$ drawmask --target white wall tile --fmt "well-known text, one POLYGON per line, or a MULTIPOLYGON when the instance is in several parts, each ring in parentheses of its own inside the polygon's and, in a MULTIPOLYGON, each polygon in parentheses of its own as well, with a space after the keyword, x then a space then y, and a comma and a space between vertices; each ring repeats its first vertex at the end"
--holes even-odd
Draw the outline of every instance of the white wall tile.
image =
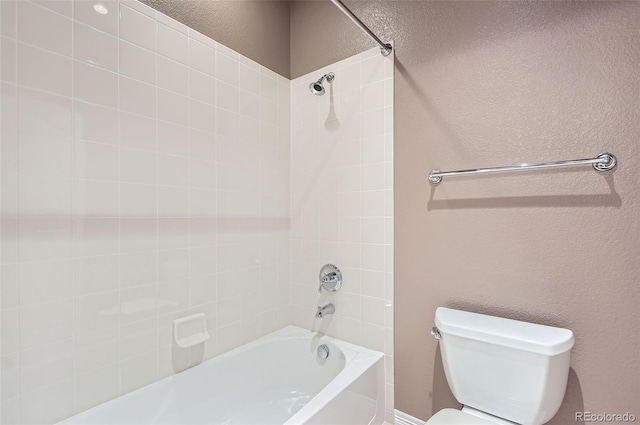
POLYGON ((74 101, 74 139, 81 140, 92 141, 111 144, 115 145, 118 144, 118 110, 104 107, 79 101, 74 101))
POLYGON ((74 1, 74 15, 75 19, 91 27, 105 32, 118 37, 119 14, 118 11, 118 0, 104 0, 100 3, 107 9, 108 13, 104 14, 97 13, 93 7, 95 3, 82 1, 74 1))
POLYGON ((18 61, 17 75, 19 84, 65 96, 71 96, 71 59, 57 54, 22 43, 18 43, 17 49, 18 61))
POLYGON ((4 355, 17 352, 19 348, 18 336, 19 332, 18 330, 19 316, 17 307, 12 309, 4 310, 0 311, 0 318, 2 319, 0 323, 0 328, 2 332, 3 340, 2 347, 0 347, 2 351, 2 355, 4 355))
POLYGON ((117 255, 107 255, 103 256, 98 256, 79 258, 75 259, 73 263, 73 294, 76 296, 81 296, 117 290, 119 281, 118 271, 119 269, 119 259, 117 255))
POLYGON ((216 133, 221 136, 231 139, 237 139, 239 132, 238 128, 239 124, 239 114, 223 109, 217 108, 215 117, 216 123, 216 133))
POLYGON ((16 82, 16 75, 17 53, 16 40, 2 37, 0 41, 0 47, 3 53, 2 62, 0 65, 0 78, 3 81, 14 83, 16 82))
POLYGON ((72 211, 71 206, 71 179, 67 178, 61 178, 42 175, 33 175, 25 174, 20 177, 18 186, 19 208, 19 214, 24 216, 51 217, 68 214, 72 211))
POLYGON ((152 184, 156 184, 157 174, 157 153, 149 151, 129 148, 120 148, 120 181, 129 183, 152 184))
POLYGON ((159 152, 177 155, 188 156, 189 154, 189 130, 187 127, 166 122, 160 121, 158 123, 158 148, 159 152))
MULTIPOLYGON (((0 366, 2 369, 3 374, 0 378, 0 382, 2 385, 2 401, 9 399, 14 398, 20 393, 19 384, 19 369, 18 352, 13 353, 0 358, 0 366)), ((2 409, 6 408, 3 404, 2 409)))
POLYGON ((18 237, 18 218, 2 218, 0 221, 0 230, 3 236, 0 240, 0 247, 2 251, 2 256, 1 261, 4 263, 18 262, 20 241, 18 237))
POLYGON ((73 337, 73 308, 71 299, 66 299, 61 301, 22 307, 19 310, 19 320, 20 348, 24 350, 45 344, 67 339, 73 337))
POLYGON ((261 97, 268 101, 276 103, 277 101, 277 83, 276 79, 262 72, 260 74, 259 81, 260 89, 259 93, 261 97))
POLYGON ((380 108, 380 109, 371 110, 362 113, 361 126, 361 138, 368 138, 372 137, 379 136, 385 133, 385 124, 384 109, 380 108))
POLYGON ((158 189, 158 217, 170 217, 174 218, 181 217, 189 217, 189 191, 187 187, 164 186, 160 186, 158 189))
POLYGON ((73 237, 74 235, 73 249, 74 255, 78 257, 109 254, 118 253, 118 238, 119 222, 118 218, 104 218, 76 217, 74 220, 73 237))
POLYGON ((189 231, 190 219, 186 218, 162 218, 158 220, 158 249, 162 250, 170 249, 189 248, 189 231))
POLYGON ((190 100, 189 105, 189 122, 190 126, 196 129, 209 132, 213 132, 216 131, 216 108, 212 105, 194 100, 190 100))
POLYGON ((0 34, 7 37, 16 38, 16 28, 17 24, 16 20, 17 6, 17 2, 14 0, 8 0, 0 3, 0 34))
POLYGON ((128 183, 121 183, 119 188, 120 198, 120 215, 126 217, 144 217, 155 216, 157 213, 157 190, 155 186, 151 185, 128 183))
POLYGON ((84 411, 116 397, 119 395, 119 367, 116 363, 103 368, 76 375, 75 379, 76 399, 75 403, 77 411, 84 411), (100 382, 100 385, 96 385, 95 382, 100 382))
POLYGON ((195 99, 211 104, 215 104, 216 100, 216 80, 212 77, 204 73, 194 69, 189 69, 189 96, 195 99))
POLYGON ((131 252, 152 251, 157 249, 157 219, 148 217, 144 218, 120 218, 120 252, 126 253, 131 252))
POLYGON ((18 1, 18 40, 52 51, 65 56, 71 56, 71 46, 72 22, 71 20, 37 4, 30 2, 18 1))
MULTIPOLYGON (((18 88, 18 130, 49 135, 56 135, 70 138, 72 135, 72 103, 70 99, 26 88, 18 88)), ((79 77, 83 77, 76 75, 76 83, 79 77)), ((3 115, 5 111, 3 108, 3 115)))
POLYGON ((117 363, 119 354, 119 331, 118 327, 113 327, 108 329, 82 335, 76 336, 75 341, 75 369, 77 375, 91 371, 112 364, 117 363))
POLYGON ((114 182, 83 180, 75 180, 73 185, 74 193, 73 197, 74 205, 74 215, 93 218, 98 217, 117 217, 119 201, 118 198, 118 183, 114 182))
POLYGON ((0 289, 2 292, 2 299, 0 305, 0 309, 4 310, 18 307, 19 288, 18 283, 18 264, 6 264, 1 266, 0 267, 1 279, 0 283, 1 285, 0 289))
POLYGON ((73 374, 74 363, 73 354, 73 340, 64 340, 33 349, 22 351, 20 354, 19 366, 20 380, 20 389, 21 393, 27 393, 56 383, 64 380, 73 374))
MULTIPOLYGON (((72 250, 72 237, 73 227, 71 218, 20 218, 19 223, 19 231, 18 248, 19 256, 21 261, 40 261, 58 259, 70 258, 72 250)), ((6 251, 3 248, 3 257, 6 251)), ((3 239, 5 234, 3 228, 3 239)))
MULTIPOLYGON (((238 82, 239 88, 250 92, 255 94, 259 94, 259 77, 260 79, 259 69, 251 67, 241 62, 239 65, 239 80, 238 82)), ((288 98, 287 100, 287 106, 288 104, 288 98)))
POLYGON ((166 90, 158 90, 158 118, 161 120, 171 122, 183 126, 187 126, 189 123, 189 114, 188 97, 166 90))
POLYGON ((158 86, 184 95, 188 94, 189 81, 188 76, 189 70, 187 66, 173 60, 158 56, 157 59, 157 80, 158 86))
POLYGON ((371 138, 363 139, 361 145, 361 158, 363 164, 369 164, 383 162, 385 161, 385 140, 384 136, 379 136, 371 138))
POLYGON ((107 144, 79 141, 74 144, 73 157, 74 155, 73 168, 73 174, 75 178, 115 181, 118 181, 118 150, 116 146, 107 144))
POLYGON ((124 393, 131 391, 146 385, 156 380, 157 374, 157 356, 155 352, 150 353, 146 353, 140 356, 125 360, 120 363, 120 372, 121 392, 124 393))
POLYGON ((75 322, 74 327, 75 335, 82 335, 112 328, 118 325, 119 316, 118 291, 109 291, 75 298, 73 308, 75 322))
MULTIPOLYGON (((189 305, 189 288, 187 279, 170 281, 159 283, 158 288, 158 314, 164 314, 185 310, 189 305)), ((154 321, 154 332, 153 337, 155 338, 155 318, 154 321)))
POLYGON ((221 108, 227 109, 232 111, 237 112, 239 107, 239 92, 237 86, 234 86, 221 81, 218 81, 216 85, 216 105, 221 108))
POLYGON ((189 66, 192 68, 209 75, 215 75, 215 66, 216 58, 214 49, 199 42, 189 37, 189 66))
POLYGON ((118 39, 115 37, 93 27, 85 25, 76 21, 74 25, 74 59, 96 66, 116 72, 118 71, 118 39))
POLYGON ((194 247, 190 250, 189 265, 189 276, 208 275, 217 272, 217 263, 214 259, 216 256, 216 247, 208 246, 204 246, 200 247, 194 247))
POLYGON ((3 216, 8 217, 16 217, 18 214, 18 173, 12 173, 10 174, 6 174, 2 176, 2 188, 0 192, 0 200, 1 204, 0 211, 3 216))
POLYGON ((73 275, 72 262, 69 258, 64 260, 42 261, 36 264, 32 263, 21 263, 19 268, 20 274, 19 297, 21 306, 29 306, 41 303, 64 300, 73 297, 73 275))
POLYGON ((159 54, 184 64, 188 64, 188 36, 175 29, 163 24, 158 24, 157 31, 157 48, 159 54))
MULTIPOLYGON (((119 130, 120 144, 123 146, 148 150, 156 150, 156 125, 162 130, 162 126, 157 124, 154 119, 131 114, 120 111, 119 118, 119 130)), ((161 130, 158 134, 164 134, 161 130)))
POLYGON ((156 282, 158 278, 158 256, 156 252, 148 252, 122 254, 120 257, 120 288, 128 288, 152 284, 156 282))
POLYGON ((140 286, 120 291, 120 323, 122 324, 135 322, 140 320, 144 320, 156 316, 157 312, 157 285, 147 285, 145 286, 140 286))
POLYGON ((217 140, 218 139, 214 133, 204 131, 200 131, 195 129, 190 129, 189 134, 188 153, 191 158, 196 158, 211 161, 215 161, 218 157, 218 152, 217 152, 219 144, 217 140))
POLYGON ((191 303, 191 305, 197 305, 210 303, 216 301, 217 288, 216 275, 212 274, 208 275, 193 276, 189 278, 189 288, 191 303))
POLYGON ((19 142, 18 155, 19 173, 26 174, 34 174, 54 177, 70 177, 71 165, 71 139, 55 136, 33 133, 23 132, 18 135, 19 142))
POLYGON ((162 185, 179 186, 188 186, 189 182, 189 159, 186 157, 164 154, 158 154, 158 184, 162 185))
POLYGON ((121 110, 146 117, 156 118, 156 87, 136 80, 120 76, 119 81, 120 105, 121 110))
POLYGON ((120 349, 120 359, 126 359, 131 358, 153 350, 157 348, 157 329, 156 318, 154 318, 120 326, 120 336, 121 340, 120 349))
POLYGON ((73 5, 71 0, 54 0, 50 1, 44 0, 36 0, 33 2, 56 12, 65 16, 70 17, 72 16, 73 5))
POLYGON ((149 84, 156 84, 156 54, 150 51, 128 42, 124 41, 120 41, 119 46, 119 68, 120 74, 149 84))
POLYGON ((260 118, 259 107, 259 96, 255 93, 241 89, 240 88, 239 95, 239 112, 244 115, 256 120, 260 118))
POLYGON ((113 108, 118 108, 118 79, 116 74, 97 67, 80 62, 75 62, 74 67, 74 94, 77 99, 113 108))
POLYGON ((361 168, 361 178, 362 190, 366 191, 373 190, 380 190, 385 189, 385 166, 382 162, 377 164, 367 165, 363 165, 361 168))
POLYGON ((35 391, 22 395, 20 403, 20 416, 23 423, 40 423, 57 422, 71 415, 74 411, 74 387, 72 379, 67 379, 56 384, 40 388, 35 391))
POLYGON ((238 60, 220 52, 216 52, 216 59, 215 64, 216 68, 216 77, 225 82, 231 85, 238 86, 239 80, 239 65, 238 60))
MULTIPOLYGON (((17 142, 15 139, 15 132, 18 127, 18 115, 19 105, 16 101, 18 100, 18 90, 16 85, 2 82, 0 85, 0 104, 4 110, 0 120, 3 126, 2 143, 3 150, 6 152, 7 144, 7 139, 11 139, 9 145, 13 145, 15 148, 13 152, 17 151, 17 142)), ((7 164, 3 157, 3 164, 7 164)))
POLYGON ((155 52, 156 48, 156 24, 155 20, 132 8, 121 3, 120 8, 119 36, 123 39, 144 48, 155 52))
POLYGON ((192 159, 189 162, 190 173, 189 182, 190 187, 214 189, 216 188, 216 163, 212 162, 192 159))

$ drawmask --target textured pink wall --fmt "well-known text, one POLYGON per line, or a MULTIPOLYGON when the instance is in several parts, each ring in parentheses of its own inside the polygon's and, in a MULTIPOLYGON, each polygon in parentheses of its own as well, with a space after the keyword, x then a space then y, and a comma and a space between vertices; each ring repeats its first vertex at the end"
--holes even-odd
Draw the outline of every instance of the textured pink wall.
POLYGON ((290 0, 139 0, 144 3, 211 38, 270 69, 289 78, 290 66, 290 54, 289 43, 290 37, 289 14, 290 0))
MULTIPOLYGON (((349 1, 348 5, 383 38, 393 37, 396 43, 395 110, 395 408, 424 419, 443 407, 456 405, 448 390, 435 342, 429 334, 435 308, 442 305, 571 328, 576 334, 568 391, 562 408, 551 424, 574 423, 574 411, 640 412, 640 191, 640 146, 640 2, 393 2, 349 1), (606 150, 618 156, 619 166, 614 173, 599 174, 588 168, 452 179, 435 188, 426 183, 431 168, 455 169, 594 156, 606 150)), ((291 48, 293 77, 372 46, 329 2, 292 2, 291 48)))

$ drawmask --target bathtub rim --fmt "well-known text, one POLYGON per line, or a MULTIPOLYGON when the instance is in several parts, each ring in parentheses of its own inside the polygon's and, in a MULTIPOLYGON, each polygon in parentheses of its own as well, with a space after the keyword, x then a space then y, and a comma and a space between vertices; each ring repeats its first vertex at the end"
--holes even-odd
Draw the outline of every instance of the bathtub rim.
POLYGON ((170 381, 192 373, 196 373, 199 366, 221 362, 226 359, 272 342, 294 339, 308 339, 312 342, 313 350, 320 344, 329 342, 338 347, 345 356, 345 364, 342 370, 306 404, 281 425, 293 425, 304 424, 326 406, 369 369, 384 358, 384 353, 354 344, 317 332, 291 325, 284 327, 241 345, 191 367, 183 371, 176 373, 104 402, 89 409, 79 412, 56 423, 56 425, 63 425, 77 423, 70 420, 79 416, 90 415, 108 408, 109 404, 115 400, 128 397, 162 381, 170 381))

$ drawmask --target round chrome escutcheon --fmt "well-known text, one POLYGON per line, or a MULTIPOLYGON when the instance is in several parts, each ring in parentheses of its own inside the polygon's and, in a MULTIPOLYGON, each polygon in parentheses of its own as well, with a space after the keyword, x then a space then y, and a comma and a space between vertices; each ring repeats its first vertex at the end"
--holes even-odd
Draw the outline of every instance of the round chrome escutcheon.
POLYGON ((327 264, 321 268, 319 275, 320 287, 331 293, 335 293, 341 288, 342 284, 342 276, 341 272, 338 267, 332 264, 327 264))

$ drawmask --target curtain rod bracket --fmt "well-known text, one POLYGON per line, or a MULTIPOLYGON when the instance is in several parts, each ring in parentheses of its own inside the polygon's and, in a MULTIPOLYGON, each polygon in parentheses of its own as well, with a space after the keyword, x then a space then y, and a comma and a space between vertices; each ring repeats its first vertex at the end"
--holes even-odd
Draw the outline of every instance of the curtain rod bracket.
POLYGON ((390 43, 385 43, 376 36, 350 9, 340 0, 331 0, 332 3, 337 7, 349 18, 366 34, 377 44, 380 46, 382 56, 387 56, 391 54, 392 50, 392 47, 390 43))

